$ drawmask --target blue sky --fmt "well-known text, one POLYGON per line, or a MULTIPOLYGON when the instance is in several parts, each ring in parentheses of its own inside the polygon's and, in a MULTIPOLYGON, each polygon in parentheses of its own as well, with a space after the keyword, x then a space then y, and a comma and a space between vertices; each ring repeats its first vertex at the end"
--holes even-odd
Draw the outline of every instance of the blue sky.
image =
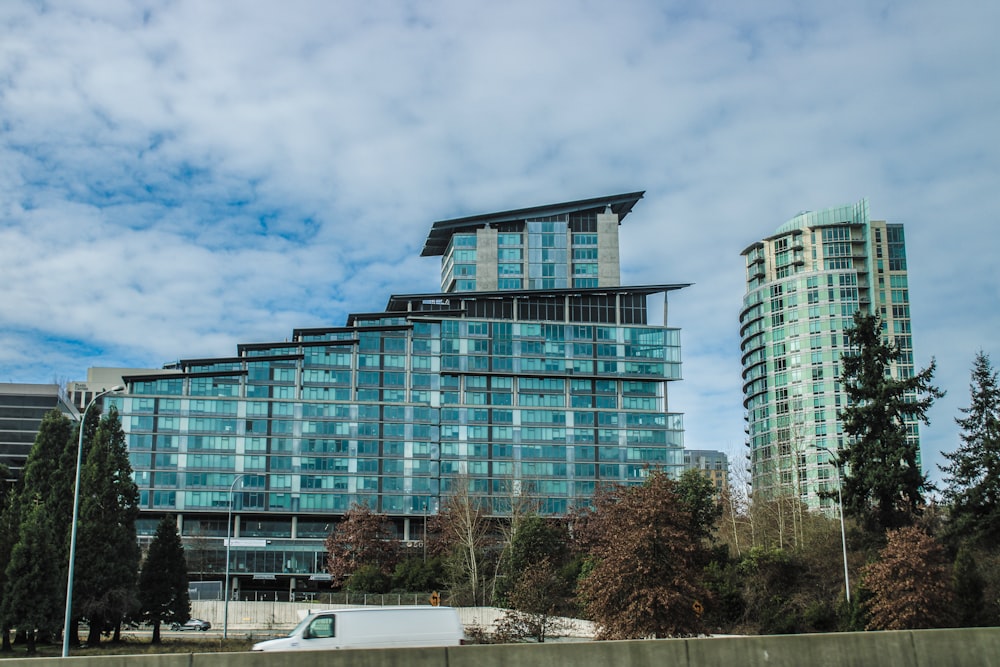
POLYGON ((158 367, 171 360, 235 354, 236 343, 284 340, 295 327, 342 326, 348 313, 380 310, 390 294, 438 290, 439 262, 418 255, 434 220, 637 190, 647 193, 621 228, 623 281, 632 284, 695 283, 671 296, 670 323, 683 329, 685 380, 671 387, 670 408, 686 413, 686 446, 742 454, 743 433, 738 326, 744 271, 740 251, 798 213, 869 199, 873 218, 906 224, 916 363, 938 362, 937 382, 949 395, 936 404, 924 434, 924 458, 934 479, 940 450, 953 450, 959 434, 953 420, 968 403, 969 368, 981 348, 1000 366, 998 271, 992 246, 1000 203, 1000 4, 983 0, 829 3, 705 1, 416 2, 362 1, 205 2, 184 0, 23 2, 7 0, 0 10, 0 381, 46 382, 84 379, 90 366, 158 367))

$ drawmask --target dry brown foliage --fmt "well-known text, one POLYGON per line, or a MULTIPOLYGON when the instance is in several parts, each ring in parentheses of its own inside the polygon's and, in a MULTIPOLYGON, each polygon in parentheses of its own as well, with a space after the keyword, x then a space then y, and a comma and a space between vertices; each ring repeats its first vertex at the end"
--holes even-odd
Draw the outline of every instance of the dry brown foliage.
POLYGON ((708 595, 702 584, 702 571, 708 557, 699 537, 692 530, 692 520, 679 501, 674 482, 661 473, 653 473, 643 486, 606 488, 595 495, 595 509, 581 525, 583 542, 589 547, 591 565, 578 590, 589 615, 599 626, 599 637, 606 639, 685 636, 695 635, 702 630, 701 614, 708 595))
POLYGON ((390 575, 399 559, 399 543, 393 532, 392 525, 386 515, 374 512, 366 505, 356 505, 351 507, 325 541, 327 553, 327 570, 331 574, 333 587, 341 585, 360 567, 366 565, 375 565, 384 575, 390 575))
POLYGON ((862 568, 864 587, 872 594, 866 605, 870 616, 867 628, 873 630, 923 629, 948 626, 951 620, 953 595, 950 568, 943 548, 935 539, 917 527, 910 526, 888 531, 886 545, 879 553, 879 559, 862 568))

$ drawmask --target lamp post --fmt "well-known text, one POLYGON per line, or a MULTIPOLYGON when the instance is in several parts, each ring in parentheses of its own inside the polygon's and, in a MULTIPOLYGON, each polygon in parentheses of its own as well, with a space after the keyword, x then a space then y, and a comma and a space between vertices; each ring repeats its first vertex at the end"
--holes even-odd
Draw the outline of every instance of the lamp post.
POLYGON ((842 487, 840 473, 839 458, 828 448, 824 446, 817 446, 817 448, 826 452, 834 459, 830 461, 835 468, 838 492, 838 501, 840 517, 844 571, 846 600, 850 604, 851 596, 849 582, 848 565, 846 543, 846 536, 844 518, 844 510, 842 496, 842 487))
POLYGON ((76 464, 73 509, 68 567, 62 657, 68 657, 69 649, 72 613, 72 598, 74 582, 74 573, 78 518, 79 512, 80 487, 83 443, 86 417, 89 410, 99 399, 108 394, 122 391, 126 388, 122 384, 107 390, 97 393, 86 406, 81 414, 80 418, 77 459, 76 464))
POLYGON ((229 492, 229 507, 227 523, 226 554, 224 605, 223 639, 228 639, 228 613, 229 599, 231 594, 230 589, 230 553, 232 529, 232 512, 234 501, 233 495, 235 486, 240 480, 246 476, 246 472, 236 476, 231 484, 229 492))

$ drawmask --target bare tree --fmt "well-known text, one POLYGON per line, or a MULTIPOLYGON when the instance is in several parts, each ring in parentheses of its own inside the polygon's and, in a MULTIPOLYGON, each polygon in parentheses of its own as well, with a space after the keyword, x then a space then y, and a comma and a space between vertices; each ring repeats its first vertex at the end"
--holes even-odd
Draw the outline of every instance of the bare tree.
MULTIPOLYGON (((754 515, 751 510, 750 474, 748 469, 744 466, 733 465, 730 470, 729 481, 721 495, 721 502, 723 512, 719 526, 719 537, 722 542, 729 545, 738 557, 742 556, 744 548, 756 546, 755 537, 754 515)), ((735 457, 731 460, 739 460, 735 457)))
POLYGON ((488 587, 484 567, 487 558, 486 551, 495 544, 484 498, 472 494, 471 480, 465 476, 454 480, 451 494, 442 500, 442 507, 434 522, 434 530, 438 535, 439 547, 445 554, 446 573, 450 581, 452 598, 474 605, 485 605, 488 587))
POLYGON ((504 586, 500 583, 503 576, 502 569, 513 548, 515 538, 526 518, 537 515, 540 502, 532 495, 533 484, 511 477, 504 479, 502 488, 505 493, 500 500, 501 507, 495 508, 501 513, 506 513, 506 517, 495 521, 495 528, 500 540, 499 549, 494 565, 494 572, 489 599, 495 602, 497 598, 497 586, 501 585, 501 597, 504 586))

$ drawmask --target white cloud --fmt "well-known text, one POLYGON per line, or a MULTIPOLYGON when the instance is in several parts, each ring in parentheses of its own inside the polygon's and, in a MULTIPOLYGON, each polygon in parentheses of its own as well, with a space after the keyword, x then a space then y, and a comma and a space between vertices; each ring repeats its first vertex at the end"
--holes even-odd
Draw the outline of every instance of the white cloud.
POLYGON ((743 439, 737 319, 743 288, 740 250, 803 209, 819 209, 870 197, 873 216, 906 223, 917 362, 938 358, 940 385, 950 390, 926 432, 925 457, 956 442, 952 418, 964 400, 974 350, 997 347, 997 271, 987 244, 997 206, 998 144, 994 137, 1000 85, 992 70, 1000 51, 993 35, 1000 9, 985 2, 849 2, 837 4, 698 2, 427 3, 357 2, 149 2, 3 3, 0 15, 0 273, 6 294, 0 305, 0 377, 29 382, 83 376, 88 365, 158 365, 173 358, 233 354, 237 342, 283 339, 296 327, 342 324, 347 312, 380 310, 389 294, 437 290, 438 260, 418 256, 432 220, 641 189, 648 192, 622 227, 623 272, 632 283, 694 282, 672 298, 671 322, 685 329, 685 381, 672 391, 672 409, 685 412, 689 447, 724 448, 743 439))

